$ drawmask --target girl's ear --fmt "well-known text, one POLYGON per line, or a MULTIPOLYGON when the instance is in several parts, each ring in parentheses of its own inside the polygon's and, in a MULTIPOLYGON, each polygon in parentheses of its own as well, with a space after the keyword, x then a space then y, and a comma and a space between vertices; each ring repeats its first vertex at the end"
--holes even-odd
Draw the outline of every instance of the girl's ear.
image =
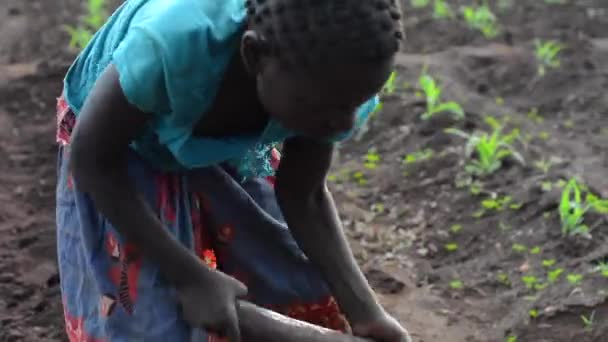
POLYGON ((264 58, 268 51, 268 45, 264 38, 256 32, 252 30, 248 30, 242 36, 240 53, 247 72, 252 75, 256 75, 261 72, 263 68, 264 58))

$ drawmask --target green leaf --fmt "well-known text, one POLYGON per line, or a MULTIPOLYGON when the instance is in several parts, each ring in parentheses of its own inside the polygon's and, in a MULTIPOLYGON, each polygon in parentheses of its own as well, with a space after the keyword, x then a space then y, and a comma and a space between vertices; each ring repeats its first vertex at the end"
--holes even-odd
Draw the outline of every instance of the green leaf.
POLYGON ((457 103, 453 101, 449 101, 451 102, 445 102, 440 104, 435 107, 433 111, 437 113, 444 112, 450 112, 456 115, 456 117, 462 119, 465 115, 464 111, 461 106, 457 103))

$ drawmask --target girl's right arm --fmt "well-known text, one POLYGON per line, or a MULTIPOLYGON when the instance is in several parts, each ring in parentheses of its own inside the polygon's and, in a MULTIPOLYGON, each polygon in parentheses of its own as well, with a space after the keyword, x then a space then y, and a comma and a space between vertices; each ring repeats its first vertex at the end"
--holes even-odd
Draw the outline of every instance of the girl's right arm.
POLYGON ((206 267, 194 254, 182 245, 167 231, 128 176, 127 157, 130 143, 142 132, 151 115, 139 110, 129 103, 121 88, 117 69, 111 64, 97 81, 82 109, 72 136, 70 159, 73 176, 79 190, 89 194, 99 212, 130 242, 137 246, 143 254, 159 267, 161 273, 178 291, 185 317, 191 324, 224 331, 235 341, 239 339, 238 324, 235 308, 235 298, 245 294, 246 289, 241 283, 219 272, 206 267))

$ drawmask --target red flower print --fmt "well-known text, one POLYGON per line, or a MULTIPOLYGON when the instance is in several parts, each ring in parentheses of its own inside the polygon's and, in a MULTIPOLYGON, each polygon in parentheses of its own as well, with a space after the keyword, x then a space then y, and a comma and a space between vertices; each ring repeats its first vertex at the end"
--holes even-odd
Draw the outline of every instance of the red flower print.
POLYGON ((65 321, 66 333, 70 342, 105 342, 105 339, 97 339, 91 336, 86 332, 85 327, 85 322, 83 318, 74 317, 68 313, 65 309, 65 303, 64 306, 64 315, 65 321))
POLYGON ((284 314, 292 318, 296 319, 337 331, 348 332, 350 331, 350 326, 346 319, 341 313, 339 308, 333 297, 328 297, 317 303, 311 303, 307 304, 299 303, 294 303, 287 307, 267 307, 270 309, 284 314))
POLYGON ((208 249, 203 251, 203 255, 202 259, 210 268, 215 269, 217 268, 217 260, 214 251, 210 249, 208 249))
POLYGON ((137 293, 139 274, 143 262, 135 246, 131 244, 126 244, 123 249, 114 235, 108 232, 106 239, 106 247, 110 256, 112 257, 114 264, 110 266, 109 273, 110 279, 114 285, 118 287, 118 301, 128 314, 132 314, 134 309, 134 305, 137 298, 137 293))

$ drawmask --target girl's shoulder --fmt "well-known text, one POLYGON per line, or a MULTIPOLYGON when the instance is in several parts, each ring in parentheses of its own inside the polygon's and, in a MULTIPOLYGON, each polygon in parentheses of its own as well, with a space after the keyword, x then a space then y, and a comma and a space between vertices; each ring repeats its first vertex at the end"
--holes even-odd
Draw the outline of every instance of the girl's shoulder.
POLYGON ((157 39, 179 38, 185 35, 189 38, 199 35, 205 35, 212 40, 221 41, 223 37, 228 36, 233 33, 235 29, 241 26, 246 15, 244 0, 224 0, 220 1, 202 0, 128 0, 141 3, 133 5, 138 7, 130 21, 130 28, 141 28, 155 35, 157 39))
MULTIPOLYGON (((193 112, 192 103, 204 103, 197 97, 210 95, 216 88, 227 64, 237 47, 238 36, 246 16, 243 0, 224 0, 220 1, 200 0, 128 0, 140 5, 129 20, 129 24, 123 37, 112 54, 112 63, 118 68, 124 93, 130 101, 146 112, 159 113, 170 111, 180 118, 184 111, 193 112)), ((190 113, 183 124, 191 124, 190 113)))

